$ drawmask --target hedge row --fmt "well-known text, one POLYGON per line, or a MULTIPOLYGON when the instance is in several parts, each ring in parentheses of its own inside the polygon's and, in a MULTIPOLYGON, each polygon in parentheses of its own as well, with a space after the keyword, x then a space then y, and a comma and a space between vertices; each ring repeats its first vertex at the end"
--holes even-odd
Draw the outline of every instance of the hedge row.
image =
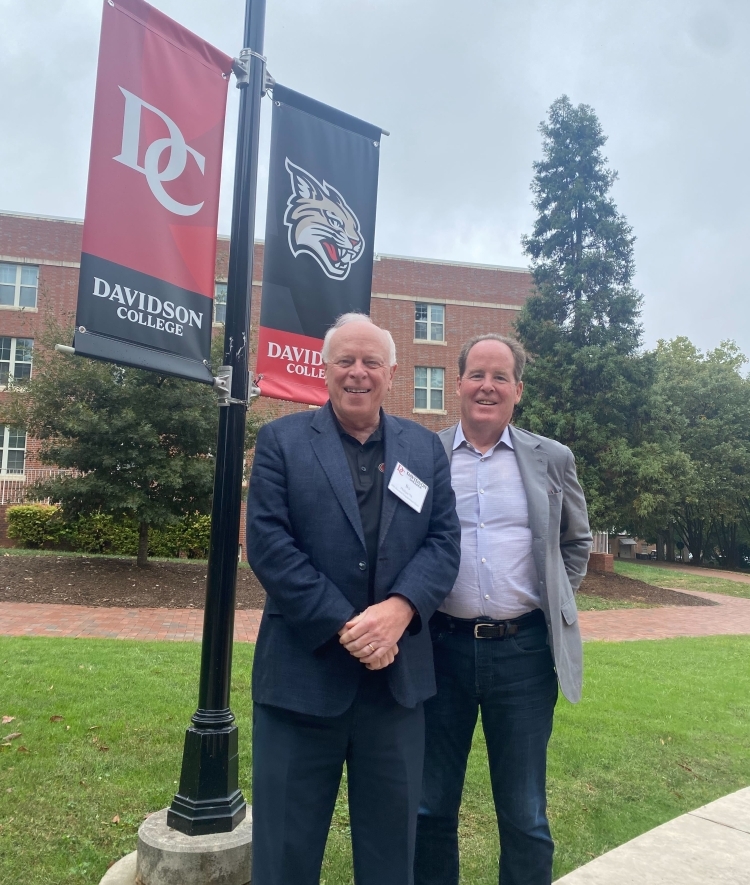
MULTIPOLYGON (((58 507, 52 505, 30 504, 9 507, 7 512, 8 528, 7 534, 25 548, 65 549, 80 552, 136 556, 138 548, 139 529, 136 521, 116 520, 108 514, 96 513, 80 517, 72 521, 65 521, 58 507)), ((183 517, 177 522, 163 528, 152 528, 149 533, 149 556, 177 557, 182 554, 190 558, 207 558, 210 530, 210 516, 194 514, 183 517)))

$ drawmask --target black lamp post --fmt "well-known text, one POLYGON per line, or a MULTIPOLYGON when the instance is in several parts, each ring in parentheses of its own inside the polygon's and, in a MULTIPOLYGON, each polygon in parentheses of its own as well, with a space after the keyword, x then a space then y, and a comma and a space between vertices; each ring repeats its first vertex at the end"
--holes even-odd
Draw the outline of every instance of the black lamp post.
POLYGON ((224 363, 232 368, 230 401, 220 409, 203 635, 198 708, 186 733, 180 784, 167 815, 167 825, 189 835, 229 832, 246 817, 246 802, 238 786, 238 730, 229 705, 244 447, 246 404, 250 390, 248 367, 259 133, 260 105, 264 92, 265 62, 262 56, 266 0, 247 0, 242 58, 248 73, 238 78, 241 93, 238 129, 224 346, 224 363))

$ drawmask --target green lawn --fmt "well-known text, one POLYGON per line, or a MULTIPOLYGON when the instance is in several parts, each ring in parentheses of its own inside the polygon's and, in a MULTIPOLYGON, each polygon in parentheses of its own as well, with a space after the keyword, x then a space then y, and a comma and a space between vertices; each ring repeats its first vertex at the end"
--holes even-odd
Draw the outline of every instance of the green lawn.
MULTIPOLYGON (((115 555, 108 553, 88 553, 77 551, 70 551, 51 549, 37 549, 17 547, 0 549, 0 555, 5 555, 31 557, 37 557, 41 556, 94 559, 132 560, 135 564, 136 557, 122 554, 115 555)), ((152 555, 148 557, 149 562, 186 562, 196 564, 207 563, 207 559, 196 559, 157 557, 152 555)), ((241 562, 239 567, 248 567, 246 563, 241 562)))
POLYGON ((579 591, 576 595, 576 604, 578 611, 598 611, 618 609, 647 608, 651 608, 656 607, 645 603, 641 603, 630 600, 616 599, 611 599, 594 595, 590 595, 579 591))
MULTIPOLYGON (((192 643, 152 643, 34 638, 0 638, 0 715, 16 716, 0 733, 22 732, 0 754, 0 882, 21 882, 25 885, 97 885, 109 863, 135 848, 137 829, 145 814, 168 805, 176 787, 185 728, 195 707, 200 646, 192 643)), ((750 783, 750 636, 651 642, 587 643, 585 699, 576 707, 560 700, 550 752, 550 818, 558 847, 555 870, 557 877, 653 826, 750 783)), ((463 882, 473 885, 496 884, 496 829, 480 732, 470 762, 461 829, 463 882)), ((253 646, 236 645, 232 705, 240 723, 241 785, 249 798, 249 679, 253 646)), ((335 814, 323 877, 326 885, 349 885, 351 879, 346 810, 341 797, 335 814)))
POLYGON ((683 589, 718 593, 735 596, 750 598, 750 583, 742 583, 703 573, 701 569, 697 568, 690 573, 683 572, 668 568, 661 568, 657 566, 642 565, 638 563, 615 560, 614 564, 615 572, 624 576, 640 580, 653 585, 673 589, 683 589))

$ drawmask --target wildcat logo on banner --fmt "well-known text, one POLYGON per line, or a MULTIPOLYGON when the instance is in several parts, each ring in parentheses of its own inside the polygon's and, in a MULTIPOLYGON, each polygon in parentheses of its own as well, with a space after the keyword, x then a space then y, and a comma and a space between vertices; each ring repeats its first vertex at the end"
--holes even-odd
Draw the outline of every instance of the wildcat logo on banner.
POLYGON ((141 0, 104 1, 74 345, 78 354, 210 383, 214 382, 208 365, 212 324, 219 189, 228 79, 233 60, 141 0))
POLYGON ((369 312, 381 129, 277 84, 272 92, 274 100, 262 294, 257 366, 261 393, 266 396, 317 405, 324 404, 328 398, 320 349, 326 331, 340 314, 352 311, 369 312))
POLYGON ((288 228, 289 245, 294 257, 306 251, 316 259, 326 275, 332 279, 345 279, 353 263, 361 256, 364 244, 357 217, 337 190, 325 182, 321 184, 309 173, 294 164, 286 157, 285 166, 291 177, 292 193, 288 200, 284 223, 288 228))

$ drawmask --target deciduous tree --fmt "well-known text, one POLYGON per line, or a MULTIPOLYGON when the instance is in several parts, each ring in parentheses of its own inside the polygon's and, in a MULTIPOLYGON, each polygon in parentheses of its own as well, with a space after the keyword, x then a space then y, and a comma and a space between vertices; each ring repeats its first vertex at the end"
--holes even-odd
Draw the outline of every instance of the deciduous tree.
POLYGON ((699 564, 707 553, 716 551, 722 564, 733 568, 739 564, 739 551, 748 529, 747 515, 750 511, 750 382, 741 372, 747 360, 734 342, 724 341, 718 348, 703 354, 687 338, 679 337, 671 341, 660 341, 656 350, 657 372, 654 392, 660 403, 659 420, 679 437, 679 446, 690 462, 690 480, 682 489, 675 502, 672 514, 678 534, 689 549, 694 563, 699 564))
MULTIPOLYGON (((146 565, 149 527, 167 525, 186 513, 210 513, 218 419, 217 397, 208 386, 143 371, 54 352, 54 342, 70 340, 69 332, 52 326, 46 330, 36 350, 32 379, 19 388, 13 388, 0 416, 0 423, 25 428, 29 435, 41 441, 40 461, 77 472, 71 475, 60 476, 38 486, 37 495, 59 502, 68 517, 96 510, 137 520, 140 527, 138 565, 146 565)), ((247 445, 253 445, 257 421, 249 421, 247 445)))

